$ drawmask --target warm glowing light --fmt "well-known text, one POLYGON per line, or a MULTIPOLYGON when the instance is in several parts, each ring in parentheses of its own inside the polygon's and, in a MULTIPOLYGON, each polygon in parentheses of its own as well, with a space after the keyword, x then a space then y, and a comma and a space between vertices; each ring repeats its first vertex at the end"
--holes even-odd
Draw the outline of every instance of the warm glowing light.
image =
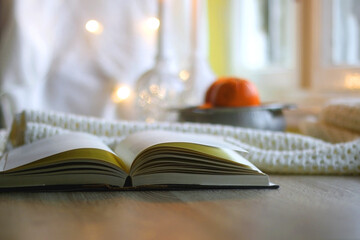
POLYGON ((95 34, 99 34, 103 31, 103 27, 101 23, 96 20, 90 20, 86 23, 85 27, 88 32, 95 34))
POLYGON ((346 74, 345 81, 345 87, 349 89, 360 89, 360 74, 348 74, 347 76, 346 74))
POLYGON ((144 120, 148 123, 154 123, 155 121, 155 119, 150 117, 149 117, 144 120))
POLYGON ((144 40, 146 41, 151 45, 155 43, 157 32, 160 26, 160 21, 158 18, 154 17, 149 17, 139 22, 137 26, 140 34, 141 34, 144 40))
POLYGON ((184 81, 184 82, 188 80, 190 76, 190 73, 188 71, 184 70, 183 70, 181 71, 180 71, 179 75, 180 79, 184 81))
POLYGON ((151 31, 155 31, 158 30, 158 29, 160 25, 160 20, 158 18, 154 17, 150 17, 145 21, 145 25, 147 29, 147 30, 151 31))
POLYGON ((112 97, 112 100, 116 103, 122 102, 123 101, 127 99, 128 99, 131 94, 131 91, 129 87, 125 86, 121 86, 116 89, 112 97))

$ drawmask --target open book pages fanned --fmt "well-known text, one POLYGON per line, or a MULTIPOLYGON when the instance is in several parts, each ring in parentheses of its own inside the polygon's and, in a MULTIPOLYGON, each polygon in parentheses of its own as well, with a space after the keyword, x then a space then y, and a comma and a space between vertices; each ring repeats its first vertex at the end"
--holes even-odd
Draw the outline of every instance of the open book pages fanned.
POLYGON ((271 183, 268 176, 262 172, 245 158, 246 152, 225 138, 198 134, 180 133, 158 130, 137 132, 129 135, 112 150, 95 136, 83 133, 67 133, 40 140, 11 150, 3 155, 0 161, 0 188, 7 189, 30 188, 55 188, 59 189, 70 187, 82 188, 137 189, 172 189, 220 187, 259 188, 277 188, 278 186, 271 183))

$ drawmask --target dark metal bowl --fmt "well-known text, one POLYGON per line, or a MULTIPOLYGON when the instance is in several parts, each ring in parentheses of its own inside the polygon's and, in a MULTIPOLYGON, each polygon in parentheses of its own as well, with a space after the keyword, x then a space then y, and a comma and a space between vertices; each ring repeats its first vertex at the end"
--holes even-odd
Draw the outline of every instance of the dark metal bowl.
POLYGON ((266 104, 256 107, 222 107, 205 109, 201 109, 197 107, 190 107, 179 110, 178 119, 181 122, 189 122, 208 123, 228 125, 259 129, 278 131, 283 131, 286 127, 285 119, 282 110, 294 108, 296 105, 286 104, 270 103, 272 104, 266 104))

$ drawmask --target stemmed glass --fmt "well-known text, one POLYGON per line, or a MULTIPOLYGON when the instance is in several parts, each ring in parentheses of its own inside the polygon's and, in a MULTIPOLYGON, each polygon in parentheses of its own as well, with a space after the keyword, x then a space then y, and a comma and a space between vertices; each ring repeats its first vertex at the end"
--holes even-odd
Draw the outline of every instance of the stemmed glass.
POLYGON ((170 63, 171 59, 169 41, 168 37, 169 32, 168 23, 168 0, 158 0, 159 12, 159 16, 160 24, 157 43, 157 54, 154 67, 146 72, 137 80, 135 88, 136 92, 136 101, 138 116, 139 120, 144 120, 148 122, 157 121, 169 121, 176 120, 176 111, 168 111, 171 109, 180 107, 183 102, 184 83, 182 81, 173 69, 170 63))
POLYGON ((216 78, 208 62, 206 54, 206 49, 207 45, 204 43, 206 42, 204 38, 206 35, 204 27, 205 23, 204 24, 205 19, 204 10, 206 8, 204 0, 192 0, 192 10, 191 33, 191 53, 189 61, 189 78, 185 82, 185 90, 184 95, 185 105, 192 106, 199 105, 203 102, 205 95, 207 89, 216 78))

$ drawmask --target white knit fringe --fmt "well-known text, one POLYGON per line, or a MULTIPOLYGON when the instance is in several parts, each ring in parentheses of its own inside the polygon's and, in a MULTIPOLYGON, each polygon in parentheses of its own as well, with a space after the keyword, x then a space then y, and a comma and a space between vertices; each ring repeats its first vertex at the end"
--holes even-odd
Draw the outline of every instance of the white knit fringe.
MULTIPOLYGON (((102 119, 52 112, 28 111, 23 113, 24 120, 23 124, 24 132, 19 132, 18 139, 22 138, 25 144, 29 143, 35 140, 70 131, 77 131, 90 133, 98 136, 106 143, 111 146, 122 140, 126 136, 131 133, 143 130, 152 129, 162 129, 182 132, 203 133, 222 136, 230 136, 238 140, 240 145, 244 148, 249 151, 248 159, 265 172, 271 173, 294 174, 356 174, 360 173, 360 139, 349 142, 338 144, 332 144, 310 137, 288 133, 249 129, 229 126, 207 124, 187 123, 177 123, 161 122, 149 124, 144 122, 116 121, 107 121, 102 119)), ((20 129, 19 125, 16 129, 20 129)))

